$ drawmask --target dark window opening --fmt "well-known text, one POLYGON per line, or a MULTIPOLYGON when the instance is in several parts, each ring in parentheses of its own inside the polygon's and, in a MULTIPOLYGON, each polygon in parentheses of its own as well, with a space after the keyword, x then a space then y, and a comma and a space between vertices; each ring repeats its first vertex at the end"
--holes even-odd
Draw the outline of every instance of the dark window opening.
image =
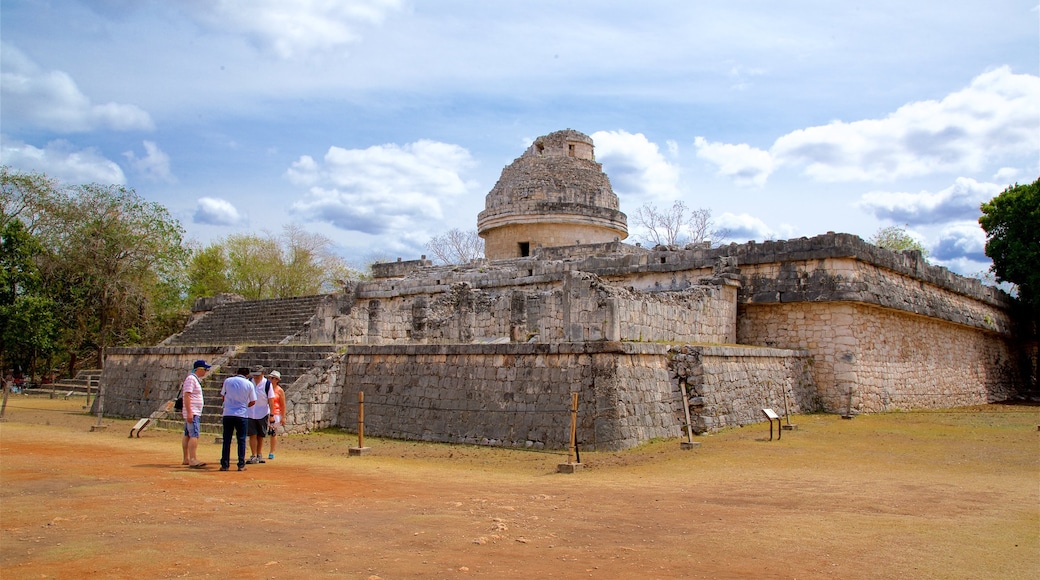
POLYGON ((666 262, 666 258, 665 257, 661 257, 660 259, 660 263, 663 264, 667 263, 666 262))
POLYGON ((520 257, 528 257, 530 254, 530 242, 519 242, 520 257))
POLYGON ((530 269, 526 272, 528 272, 528 276, 533 276, 533 269, 530 269))
POLYGON ((575 145, 573 144, 568 144, 568 156, 573 157, 575 156, 575 145))

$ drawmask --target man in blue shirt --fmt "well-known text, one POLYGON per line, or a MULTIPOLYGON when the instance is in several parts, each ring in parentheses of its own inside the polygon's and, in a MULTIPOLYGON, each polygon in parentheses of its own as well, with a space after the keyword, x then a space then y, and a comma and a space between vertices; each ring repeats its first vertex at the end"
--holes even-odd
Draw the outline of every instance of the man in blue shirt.
POLYGON ((249 414, 249 408, 256 404, 256 395, 253 382, 246 378, 249 368, 239 368, 236 375, 225 379, 221 391, 223 404, 222 421, 223 430, 221 464, 220 471, 228 471, 230 464, 230 446, 232 434, 236 437, 238 450, 238 471, 245 471, 245 459, 247 431, 247 421, 249 414))

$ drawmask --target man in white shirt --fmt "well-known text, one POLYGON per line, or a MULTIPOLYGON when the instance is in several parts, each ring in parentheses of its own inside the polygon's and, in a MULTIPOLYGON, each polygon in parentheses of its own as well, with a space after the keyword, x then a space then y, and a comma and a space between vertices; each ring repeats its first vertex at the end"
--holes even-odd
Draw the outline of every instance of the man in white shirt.
POLYGON ((230 447, 233 435, 237 441, 238 461, 238 471, 246 470, 245 463, 247 421, 249 421, 249 409, 255 405, 256 397, 254 385, 246 376, 250 369, 242 367, 238 369, 237 374, 226 379, 223 384, 221 392, 223 409, 222 414, 223 437, 222 442, 221 471, 228 471, 230 464, 230 447))
POLYGON ((269 380, 264 377, 264 366, 258 365, 253 367, 250 372, 256 395, 256 404, 250 408, 250 418, 248 426, 249 441, 251 456, 247 463, 251 464, 266 463, 262 456, 264 439, 268 434, 270 409, 274 395, 274 391, 269 380))
POLYGON ((182 464, 197 469, 204 467, 205 463, 199 461, 196 457, 200 432, 200 421, 204 405, 204 401, 201 380, 205 377, 210 366, 203 360, 198 360, 194 363, 192 373, 187 376, 182 384, 181 393, 183 401, 182 413, 185 421, 184 434, 182 441, 183 460, 182 464))

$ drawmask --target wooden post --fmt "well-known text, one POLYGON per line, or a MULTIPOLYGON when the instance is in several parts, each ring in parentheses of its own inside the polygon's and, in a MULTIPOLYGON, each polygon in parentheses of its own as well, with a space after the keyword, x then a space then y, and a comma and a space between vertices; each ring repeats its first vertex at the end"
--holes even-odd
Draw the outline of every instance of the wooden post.
POLYGON ((572 396, 571 420, 570 439, 568 462, 563 464, 558 464, 558 473, 573 473, 584 466, 577 461, 577 445, 576 436, 579 393, 573 391, 572 396))
POLYGON ((693 442, 692 433, 692 422, 689 410, 689 398, 685 379, 680 379, 680 384, 682 396, 684 415, 685 413, 687 441, 681 443, 681 449, 686 450, 697 448, 701 444, 693 442))
POLYGON ((358 448, 364 448, 364 443, 364 392, 359 390, 358 397, 359 404, 358 419, 358 448))
POLYGON ((348 456, 366 455, 370 450, 370 448, 364 446, 364 391, 358 391, 358 402, 359 406, 358 415, 358 447, 348 449, 348 456))
POLYGON ((577 417, 579 393, 575 392, 572 395, 571 422, 570 436, 569 457, 569 463, 576 463, 576 435, 577 417))
POLYGON ((97 413, 97 423, 90 428, 90 432, 102 431, 107 427, 102 423, 103 419, 104 395, 104 383, 99 383, 99 389, 95 400, 98 408, 97 413))
POLYGON ((0 421, 4 420, 4 417, 8 400, 9 391, 11 387, 10 386, 9 382, 2 377, 0 377, 0 383, 3 387, 3 395, 2 404, 0 404, 0 421))

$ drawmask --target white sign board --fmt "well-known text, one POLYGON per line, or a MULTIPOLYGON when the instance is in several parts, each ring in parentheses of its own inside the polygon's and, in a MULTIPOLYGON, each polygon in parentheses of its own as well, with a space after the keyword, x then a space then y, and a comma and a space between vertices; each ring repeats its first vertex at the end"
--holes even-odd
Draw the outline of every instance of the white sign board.
POLYGON ((769 420, 778 420, 781 418, 771 409, 766 408, 761 411, 766 415, 769 420))

